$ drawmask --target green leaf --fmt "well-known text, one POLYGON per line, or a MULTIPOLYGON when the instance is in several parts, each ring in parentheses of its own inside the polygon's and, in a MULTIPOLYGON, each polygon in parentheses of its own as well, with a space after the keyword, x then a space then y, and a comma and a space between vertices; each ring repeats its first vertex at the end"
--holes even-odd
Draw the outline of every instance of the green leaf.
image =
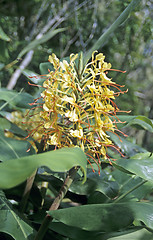
POLYGON ((6 35, 1 26, 0 27, 0 39, 4 40, 5 41, 10 41, 11 39, 6 35))
POLYGON ((49 32, 45 34, 39 39, 37 39, 32 41, 24 48, 23 49, 19 54, 17 58, 21 58, 24 54, 31 50, 32 50, 38 46, 39 45, 45 42, 46 42, 57 34, 61 32, 65 31, 65 28, 60 28, 58 29, 49 31, 49 32))
POLYGON ((58 172, 65 172, 75 166, 80 166, 84 174, 84 181, 86 178, 86 165, 87 163, 86 156, 82 150, 78 147, 73 147, 75 148, 63 148, 55 151, 51 151, 39 154, 32 155, 25 157, 17 159, 13 159, 0 164, 0 187, 1 189, 5 189, 13 187, 21 183, 27 179, 38 167, 42 166, 46 166, 49 168, 53 171, 58 172))
POLYGON ((140 126, 139 128, 142 129, 149 130, 147 131, 153 132, 153 125, 151 120, 144 116, 136 116, 138 117, 134 117, 136 118, 132 120, 128 125, 134 125, 135 127, 140 126))
POLYGON ((0 100, 6 101, 6 103, 2 106, 0 108, 1 111, 4 106, 4 105, 9 104, 11 107, 16 108, 30 108, 29 103, 31 103, 35 100, 33 98, 30 94, 23 92, 21 92, 17 93, 17 92, 12 90, 8 90, 4 88, 1 88, 0 91, 0 100))
POLYGON ((119 128, 124 127, 131 126, 135 127, 139 129, 143 129, 147 130, 151 132, 153 132, 153 125, 152 121, 148 118, 144 116, 133 116, 119 115, 121 116, 116 116, 124 123, 117 123, 117 125, 119 128))
POLYGON ((115 144, 116 145, 118 146, 122 153, 126 154, 127 156, 131 157, 140 152, 144 153, 148 151, 146 150, 145 149, 141 147, 136 144, 130 142, 124 138, 120 136, 121 137, 119 137, 113 133, 109 132, 108 131, 108 135, 112 138, 111 139, 115 144))
POLYGON ((33 228, 28 224, 18 215, 14 212, 10 203, 6 198, 2 191, 0 191, 0 232, 2 232, 6 233, 10 235, 16 240, 25 240, 29 239, 29 240, 34 238, 34 234, 35 232, 33 228))
POLYGON ((80 229, 76 227, 72 227, 71 225, 71 227, 59 222, 53 222, 49 225, 49 229, 62 235, 71 238, 69 239, 73 239, 86 240, 86 239, 91 240, 95 239, 97 235, 97 232, 91 232, 83 230, 80 229))
POLYGON ((131 192, 129 192, 130 190, 134 188, 137 185, 141 183, 142 183, 142 178, 129 174, 125 174, 125 173, 117 169, 114 169, 112 173, 113 178, 115 179, 120 187, 120 190, 118 196, 119 198, 122 194, 123 195, 128 192, 128 195, 124 197, 122 201, 127 201, 127 198, 130 199, 134 198, 138 200, 140 200, 147 197, 146 196, 152 191, 152 182, 149 181, 140 186, 131 192))
POLYGON ((42 75, 47 74, 48 74, 48 68, 50 71, 54 71, 54 69, 53 65, 49 62, 44 62, 46 63, 40 63, 40 66, 39 64, 40 71, 42 75))
POLYGON ((61 222, 69 226, 77 227, 84 230, 88 231, 92 231, 111 232, 120 230, 125 228, 132 224, 133 221, 136 220, 142 221, 148 228, 153 229, 153 223, 152 219, 153 213, 153 203, 125 202, 127 203, 111 204, 113 203, 107 204, 94 204, 81 206, 62 209, 54 211, 48 211, 49 215, 61 222))
MULTIPOLYGON (((109 240, 153 240, 153 234, 145 229, 144 228, 142 229, 137 229, 130 231, 132 230, 126 231, 122 231, 119 233, 113 234, 112 238, 110 235, 110 237, 105 235, 106 239, 109 240), (118 236, 115 235, 120 235, 118 236)), ((102 237, 94 238, 96 240, 103 240, 103 235, 102 237)))
POLYGON ((87 52, 84 57, 84 63, 86 64, 91 57, 93 51, 100 49, 105 43, 113 32, 126 20, 133 9, 138 5, 141 0, 132 0, 130 4, 128 6, 121 14, 116 20, 108 29, 105 33, 101 35, 101 36, 87 52))
POLYGON ((133 212, 124 204, 89 204, 91 205, 86 205, 77 207, 73 207, 65 209, 61 209, 56 211, 50 211, 48 212, 52 217, 61 222, 67 225, 80 228, 83 230, 90 231, 97 231, 106 232, 117 231, 124 228, 128 226, 132 223, 134 219, 133 212))
POLYGON ((30 70, 26 69, 22 71, 23 75, 25 76, 31 81, 35 84, 37 84, 43 80, 44 81, 39 74, 36 73, 30 70))
POLYGON ((153 156, 149 157, 149 153, 144 153, 137 155, 136 154, 133 158, 127 159, 119 159, 113 162, 113 165, 116 167, 121 167, 119 168, 127 171, 129 171, 128 172, 136 175, 146 180, 151 181, 153 182, 153 156), (141 158, 140 156, 141 154, 141 158))
MULTIPOLYGON (((20 128, 15 124, 11 122, 7 119, 3 117, 0 117, 0 130, 5 131, 3 130, 8 130, 12 133, 20 137, 26 137, 28 134, 29 133, 20 128)), ((30 137, 27 139, 32 140, 34 140, 30 137)), ((0 112, 0 115, 2 115, 2 112, 0 112)))
MULTIPOLYGON (((18 140, 6 137, 2 134, 4 133, 0 131, 0 161, 4 161, 12 159, 14 159, 29 155, 31 154, 30 152, 26 152, 29 148, 30 147, 30 143, 27 141, 22 140, 18 140)), ((34 153, 34 149, 32 147, 32 153, 34 153)))
POLYGON ((98 192, 103 193, 106 197, 111 198, 113 198, 117 195, 119 188, 118 189, 118 184, 114 181, 112 181, 108 180, 108 176, 103 173, 105 172, 101 172, 100 176, 97 171, 93 173, 92 170, 88 169, 87 179, 85 183, 82 185, 79 180, 75 180, 70 187, 70 190, 75 193, 83 195, 89 195, 94 192, 98 192))
POLYGON ((7 129, 7 130, 11 128, 11 123, 6 119, 2 117, 0 117, 0 130, 4 130, 7 129))
POLYGON ((60 222, 52 222, 49 226, 49 227, 51 230, 71 239, 80 240, 87 240, 85 239, 92 240, 135 240, 144 240, 142 239, 149 240, 153 240, 152 233, 148 231, 144 228, 141 228, 139 227, 124 231, 115 232, 111 233, 104 233, 92 231, 87 231, 74 227, 66 225, 60 222))

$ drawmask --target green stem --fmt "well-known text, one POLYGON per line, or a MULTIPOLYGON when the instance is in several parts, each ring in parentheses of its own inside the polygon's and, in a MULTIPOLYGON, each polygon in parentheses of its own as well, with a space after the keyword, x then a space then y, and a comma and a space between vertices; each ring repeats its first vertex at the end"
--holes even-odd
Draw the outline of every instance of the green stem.
POLYGON ((24 213, 23 212, 25 211, 27 203, 31 189, 34 181, 37 170, 27 179, 27 180, 24 192, 22 198, 21 202, 20 203, 20 212, 24 213))
MULTIPOLYGON (((20 204, 20 212, 23 212, 21 213, 25 212, 26 207, 27 203, 30 193, 30 192, 32 188, 32 184, 33 186, 34 181, 37 171, 36 169, 35 171, 27 180, 25 188, 20 204)), ((43 152, 44 144, 44 138, 42 138, 41 142, 38 147, 38 153, 42 153, 43 152)))
POLYGON ((129 194, 136 189, 142 185, 147 182, 147 180, 143 180, 143 181, 139 183, 128 191, 127 192, 123 194, 114 201, 114 203, 117 203, 118 202, 129 194))
MULTIPOLYGON (((57 210, 60 204, 67 192, 69 188, 72 183, 78 169, 78 167, 74 167, 71 169, 70 170, 64 183, 60 190, 58 195, 54 200, 50 208, 49 207, 49 211, 53 210, 57 210)), ((48 214, 47 214, 44 219, 42 223, 34 240, 42 240, 47 231, 49 225, 52 220, 52 217, 48 214)))

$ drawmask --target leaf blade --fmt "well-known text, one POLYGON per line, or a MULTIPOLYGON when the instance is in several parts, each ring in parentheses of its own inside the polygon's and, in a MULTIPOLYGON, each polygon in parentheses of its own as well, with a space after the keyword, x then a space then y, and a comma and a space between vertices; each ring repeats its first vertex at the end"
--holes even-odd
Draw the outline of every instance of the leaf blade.
POLYGON ((15 159, 10 160, 0 164, 0 188, 3 189, 7 189, 15 186, 21 183, 27 179, 38 167, 45 166, 49 167, 52 171, 59 172, 65 172, 69 170, 71 168, 75 166, 80 166, 84 174, 84 181, 86 178, 86 166, 87 162, 86 160, 86 156, 82 150, 78 147, 73 147, 75 148, 65 148, 54 151, 51 151, 39 154, 31 155, 26 157, 15 159))
POLYGON ((141 0, 132 0, 130 4, 128 6, 115 21, 108 29, 105 33, 101 35, 101 36, 90 49, 89 49, 84 57, 84 64, 86 64, 90 58, 92 54, 93 51, 97 50, 103 46, 110 36, 119 26, 120 25, 126 20, 130 13, 136 6, 137 5, 138 5, 141 0))

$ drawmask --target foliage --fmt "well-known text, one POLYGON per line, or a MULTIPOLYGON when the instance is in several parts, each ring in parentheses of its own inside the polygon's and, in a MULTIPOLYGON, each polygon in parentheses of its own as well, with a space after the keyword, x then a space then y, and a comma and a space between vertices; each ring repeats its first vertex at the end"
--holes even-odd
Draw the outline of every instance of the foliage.
MULTIPOLYGON (((29 121, 29 129, 21 124, 23 115, 30 113, 40 95, 44 81, 43 76, 39 76, 38 63, 40 63, 41 74, 46 76, 49 70, 54 71, 53 67, 47 62, 46 55, 50 54, 53 48, 66 65, 66 56, 71 52, 79 52, 79 60, 84 52, 84 62, 75 60, 74 72, 78 70, 78 76, 82 77, 84 67, 91 57, 93 50, 99 50, 103 47, 104 52, 115 68, 131 70, 129 74, 125 75, 115 72, 120 84, 121 80, 129 86, 129 92, 124 99, 119 97, 117 103, 122 109, 127 110, 127 106, 137 104, 136 94, 140 96, 138 91, 145 86, 141 78, 148 76, 149 88, 151 85, 150 76, 143 72, 145 64, 149 70, 148 61, 144 59, 145 53, 136 51, 143 45, 146 52, 151 48, 150 38, 150 20, 148 15, 143 18, 142 16, 151 4, 149 0, 142 11, 141 9, 145 5, 138 0, 126 1, 48 1, 33 0, 29 2, 12 0, 0 2, 4 9, 0 29, 0 45, 2 49, 0 59, 1 79, 14 78, 18 72, 23 74, 19 81, 16 80, 14 87, 7 87, 7 81, 2 81, 0 91, 0 213, 0 238, 17 240, 26 239, 45 239, 76 240, 93 239, 98 240, 153 239, 153 225, 152 218, 153 212, 152 193, 153 171, 153 156, 143 144, 138 145, 133 135, 143 131, 145 139, 149 139, 146 134, 153 132, 152 107, 149 103, 149 110, 138 111, 141 105, 137 106, 133 115, 128 115, 116 113, 115 133, 108 131, 107 136, 116 147, 107 149, 108 161, 104 157, 104 153, 99 157, 101 173, 94 160, 87 164, 87 157, 81 148, 73 146, 59 149, 55 151, 55 147, 52 143, 48 148, 44 147, 45 142, 43 137, 37 141, 34 137, 33 132, 28 131, 33 123, 29 121), (29 79, 31 86, 25 87, 21 80, 25 76, 29 79), (137 66, 141 72, 133 76, 133 83, 131 75, 137 66), (17 122, 13 123, 13 112, 17 113, 17 122), (111 22, 110 17, 118 19, 106 29, 111 22), (140 89, 135 87, 140 80, 140 89), (30 69, 26 69, 31 60, 30 69), (22 71, 17 65, 23 66, 22 71), (24 90, 18 90, 24 86, 24 90), (124 137, 128 133, 129 137, 124 137), (16 84, 16 90, 13 89, 16 84)), ((114 115, 107 115, 112 121, 114 120, 114 115)), ((89 111, 85 108, 89 115, 93 114, 94 110, 89 111)), ((52 61, 58 60, 55 56, 51 55, 52 61)), ((98 162, 97 156, 93 152, 93 156, 98 162)), ((98 70, 97 61, 94 69, 98 70)), ((67 106, 62 100, 61 105, 67 106)), ((76 92, 79 85, 75 85, 76 92)), ((107 64, 106 70, 110 70, 107 64)), ((149 93, 146 97, 149 101, 149 93)), ((88 122, 88 116, 84 123, 88 122)), ((57 68, 57 78, 59 73, 57 68)), ((97 81, 98 73, 95 78, 97 81)))

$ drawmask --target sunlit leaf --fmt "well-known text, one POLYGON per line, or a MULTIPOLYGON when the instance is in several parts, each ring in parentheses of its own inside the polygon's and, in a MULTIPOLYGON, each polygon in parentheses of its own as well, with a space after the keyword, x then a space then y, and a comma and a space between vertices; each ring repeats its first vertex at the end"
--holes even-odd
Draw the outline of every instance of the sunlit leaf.
POLYGON ((87 162, 86 160, 86 156, 82 150, 78 147, 74 147, 76 148, 65 148, 54 151, 51 151, 39 154, 32 155, 25 157, 17 159, 13 159, 0 164, 0 187, 1 189, 10 188, 15 186, 21 183, 27 179, 35 170, 36 169, 41 166, 46 166, 52 170, 52 171, 61 172, 65 172, 75 166, 80 166, 84 174, 84 181, 86 178, 86 166, 87 162))

